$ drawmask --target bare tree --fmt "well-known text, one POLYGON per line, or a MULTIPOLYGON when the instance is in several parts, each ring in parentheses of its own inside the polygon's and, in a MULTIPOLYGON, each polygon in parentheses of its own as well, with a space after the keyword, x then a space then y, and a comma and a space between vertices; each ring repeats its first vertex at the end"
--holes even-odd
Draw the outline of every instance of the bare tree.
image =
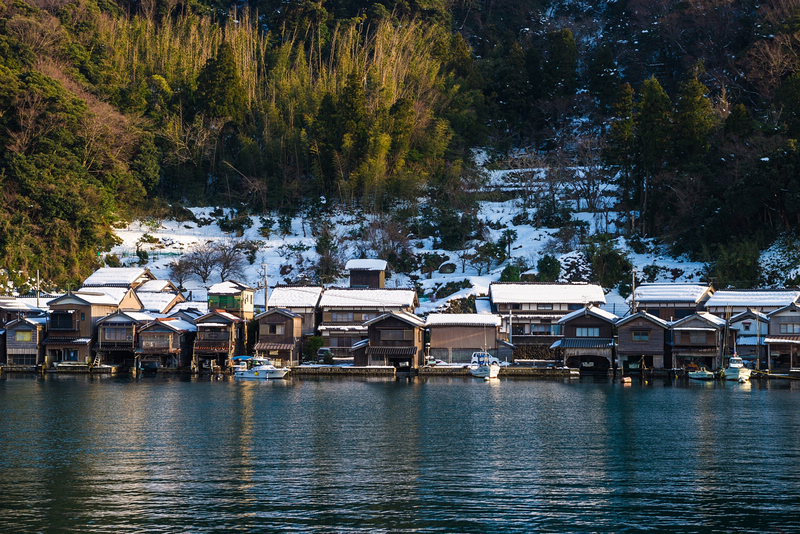
POLYGON ((169 264, 170 278, 176 281, 181 288, 184 282, 193 275, 192 265, 189 259, 184 257, 182 257, 169 264))
POLYGON ((215 243, 217 265, 220 277, 222 281, 235 277, 240 277, 244 275, 245 259, 244 243, 229 239, 215 243))
POLYGON ((193 274, 199 277, 202 281, 205 284, 218 266, 218 253, 216 245, 211 242, 207 242, 197 246, 190 252, 187 258, 193 274))

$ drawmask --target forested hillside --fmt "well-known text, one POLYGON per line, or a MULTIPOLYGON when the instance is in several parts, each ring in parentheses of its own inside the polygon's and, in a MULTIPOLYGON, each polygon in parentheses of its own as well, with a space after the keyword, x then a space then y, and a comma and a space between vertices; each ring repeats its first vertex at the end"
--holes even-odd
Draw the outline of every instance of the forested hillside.
MULTIPOLYGON (((478 188, 469 157, 471 147, 488 147, 499 165, 512 155, 525 154, 525 165, 546 168, 553 175, 568 167, 583 166, 595 182, 614 182, 618 195, 614 209, 628 215, 623 226, 628 237, 654 237, 701 260, 735 265, 728 277, 746 278, 761 249, 783 234, 792 234, 800 222, 800 154, 796 140, 800 130, 800 0, 588 1, 487 0, 374 2, 370 1, 264 1, 232 5, 224 1, 0 0, 0 265, 14 276, 36 272, 61 286, 76 282, 96 267, 97 253, 114 244, 113 224, 133 216, 181 214, 180 206, 209 204, 233 207, 241 214, 277 215, 319 210, 336 203, 382 214, 403 234, 432 235, 453 249, 482 234, 475 210, 478 188)), ((544 194, 530 205, 530 220, 541 225, 569 225, 571 205, 544 194)), ((236 218, 223 222, 235 229, 236 218)))

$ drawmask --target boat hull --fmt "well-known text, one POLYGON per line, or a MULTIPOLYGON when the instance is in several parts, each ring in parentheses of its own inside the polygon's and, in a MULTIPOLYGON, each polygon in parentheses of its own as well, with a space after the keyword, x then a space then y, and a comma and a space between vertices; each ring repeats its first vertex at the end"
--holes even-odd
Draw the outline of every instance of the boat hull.
POLYGON ((276 368, 274 367, 270 368, 258 366, 247 370, 238 370, 234 372, 234 378, 251 379, 282 379, 289 373, 289 369, 285 368, 276 368))
POLYGON ((486 378, 490 379, 498 377, 500 366, 495 364, 485 365, 474 366, 470 368, 472 376, 480 378, 486 378))
POLYGON ((729 368, 725 369, 721 372, 721 379, 728 381, 735 381, 740 382, 750 380, 751 370, 746 368, 729 368))
POLYGON ((690 371, 688 374, 688 378, 696 380, 714 380, 714 375, 711 371, 703 370, 698 371, 690 371))

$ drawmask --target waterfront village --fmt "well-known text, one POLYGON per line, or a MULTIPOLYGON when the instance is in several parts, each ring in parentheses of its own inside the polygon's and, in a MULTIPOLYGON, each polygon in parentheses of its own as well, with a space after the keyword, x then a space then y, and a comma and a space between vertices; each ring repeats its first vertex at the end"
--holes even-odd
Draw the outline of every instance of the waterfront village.
POLYGON ((63 294, 0 297, 0 370, 4 372, 109 373, 166 372, 206 374, 230 373, 238 359, 251 355, 291 369, 296 374, 329 374, 463 373, 474 352, 488 352, 502 362, 501 376, 561 376, 573 374, 663 375, 705 368, 713 372, 722 369, 735 354, 752 371, 778 377, 800 376, 800 289, 719 290, 704 284, 646 284, 636 287, 628 300, 629 310, 620 317, 606 309, 602 287, 584 283, 493 282, 486 296, 476 298, 475 313, 430 313, 424 318, 414 313, 419 304, 414 288, 385 288, 386 261, 374 259, 348 261, 349 287, 328 287, 276 285, 264 303, 255 303, 255 289, 231 279, 209 287, 206 301, 189 301, 173 282, 157 278, 145 267, 100 268, 86 279, 80 289, 63 294))

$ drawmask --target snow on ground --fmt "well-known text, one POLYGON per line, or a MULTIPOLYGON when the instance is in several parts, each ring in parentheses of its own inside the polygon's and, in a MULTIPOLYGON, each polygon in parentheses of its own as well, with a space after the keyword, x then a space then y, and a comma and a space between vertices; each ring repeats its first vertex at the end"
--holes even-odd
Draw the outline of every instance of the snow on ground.
MULTIPOLYGON (((159 278, 169 278, 169 264, 195 246, 209 241, 239 239, 259 241, 261 245, 252 263, 247 263, 240 281, 257 289, 255 303, 263 304, 264 264, 269 287, 295 279, 302 273, 312 271, 318 257, 314 249, 316 241, 311 235, 308 220, 301 216, 293 218, 290 233, 284 236, 280 235, 276 223, 268 240, 259 234, 260 221, 258 216, 251 217, 253 224, 239 237, 221 230, 216 222, 220 217, 211 215, 215 208, 191 208, 192 212, 200 223, 168 220, 135 221, 116 232, 122 243, 108 253, 116 254, 126 266, 138 264, 137 246, 148 252, 148 268, 159 278)), ((412 275, 423 289, 418 312, 424 314, 435 311, 452 299, 475 295, 487 295, 490 282, 499 280, 501 272, 507 264, 495 265, 487 272, 468 264, 462 265, 457 251, 434 250, 430 239, 416 241, 415 254, 436 253, 449 257, 446 263, 456 264, 455 273, 445 274, 437 271, 430 274, 412 273, 403 274, 393 273, 386 281, 386 287, 412 287, 412 275), (450 282, 460 282, 467 279, 471 287, 437 299, 429 298, 433 290, 450 282)), ((500 202, 480 202, 479 218, 492 223, 491 239, 497 241, 506 229, 517 232, 511 248, 511 259, 535 270, 536 262, 545 254, 552 254, 564 262, 580 256, 578 251, 559 252, 578 242, 564 244, 556 239, 557 229, 535 228, 526 224, 513 225, 512 221, 521 211, 519 199, 500 202)), ((645 252, 634 253, 623 238, 616 241, 618 248, 627 252, 637 271, 637 278, 653 282, 698 283, 704 265, 682 258, 672 258, 656 247, 644 243, 645 252)), ((580 212, 573 215, 574 219, 585 222, 586 233, 614 231, 617 214, 613 212, 599 213, 580 212)), ((341 236, 358 227, 365 217, 357 217, 350 213, 332 216, 336 234, 341 236)), ((184 288, 191 292, 191 300, 206 300, 206 287, 221 281, 216 274, 204 284, 197 278, 184 282, 184 288)), ((623 299, 613 288, 607 295, 607 310, 620 315, 628 311, 623 299)), ((519 174, 519 170, 491 171, 491 183, 495 185, 510 184, 509 177, 519 174)), ((489 159, 485 151, 475 151, 475 163, 484 166, 489 159)), ((345 260, 357 257, 356 247, 348 240, 345 260)), ((347 272, 333 285, 347 286, 347 272)))

